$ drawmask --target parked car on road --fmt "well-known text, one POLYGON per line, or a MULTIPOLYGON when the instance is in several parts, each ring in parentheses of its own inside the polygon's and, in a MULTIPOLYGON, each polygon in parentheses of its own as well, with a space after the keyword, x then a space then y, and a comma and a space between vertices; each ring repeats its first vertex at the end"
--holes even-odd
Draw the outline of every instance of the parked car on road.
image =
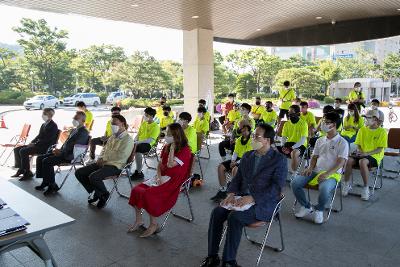
POLYGON ((33 109, 41 109, 50 107, 51 108, 57 108, 59 105, 59 100, 55 97, 52 95, 38 95, 27 100, 23 103, 24 107, 28 110, 33 109))
POLYGON ((106 104, 113 105, 117 103, 117 101, 120 101, 126 98, 126 96, 124 92, 113 92, 109 94, 106 100, 106 104))
POLYGON ((64 98, 63 104, 66 106, 76 106, 77 103, 81 101, 85 103, 88 107, 89 105, 98 106, 100 103, 101 105, 100 97, 95 93, 80 93, 73 95, 74 96, 64 98))

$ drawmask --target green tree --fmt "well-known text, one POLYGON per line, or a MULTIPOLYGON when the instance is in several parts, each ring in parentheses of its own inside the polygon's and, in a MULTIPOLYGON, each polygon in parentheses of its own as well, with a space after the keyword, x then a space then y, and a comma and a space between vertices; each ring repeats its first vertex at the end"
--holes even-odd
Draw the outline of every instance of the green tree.
POLYGON ((235 92, 239 98, 244 98, 249 99, 250 96, 256 93, 256 85, 254 77, 250 74, 249 73, 245 73, 239 75, 236 81, 235 90, 235 92))
POLYGON ((214 93, 217 98, 222 97, 224 97, 231 92, 232 92, 235 87, 236 79, 237 78, 236 74, 225 65, 225 60, 221 53, 215 50, 214 55, 214 93))
POLYGON ((317 95, 323 93, 322 88, 324 81, 322 76, 318 73, 313 71, 306 67, 300 67, 302 68, 297 68, 283 69, 278 72, 275 78, 276 85, 275 89, 279 89, 278 87, 283 84, 284 80, 290 80, 291 84, 295 89, 297 93, 303 97, 313 98, 317 95))
POLYGON ((337 59, 337 63, 340 73, 341 79, 358 78, 373 78, 379 76, 379 65, 375 64, 376 60, 373 54, 366 51, 360 48, 356 49, 356 56, 353 58, 341 58, 337 59))
POLYGON ((318 65, 318 72, 323 79, 324 83, 324 93, 328 95, 328 91, 327 91, 329 87, 332 82, 336 82, 339 80, 340 76, 340 70, 336 64, 331 60, 323 60, 325 61, 320 61, 318 65))
POLYGON ((165 60, 160 62, 163 69, 166 73, 168 73, 171 78, 172 85, 170 89, 171 90, 170 95, 171 98, 175 97, 173 96, 180 98, 183 92, 183 68, 181 63, 169 60, 165 60))
POLYGON ((396 80, 400 78, 400 53, 391 53, 384 59, 383 66, 383 77, 385 80, 389 80, 391 81, 396 80))
POLYGON ((36 21, 27 18, 23 18, 19 27, 12 28, 15 32, 19 33, 21 38, 17 41, 24 50, 25 59, 39 80, 35 82, 40 84, 39 85, 47 88, 49 92, 56 92, 57 89, 62 89, 69 85, 72 81, 72 71, 69 66, 71 61, 72 55, 66 48, 66 44, 65 42, 68 37, 68 33, 63 30, 58 30, 57 28, 51 29, 45 20, 43 19, 36 21))

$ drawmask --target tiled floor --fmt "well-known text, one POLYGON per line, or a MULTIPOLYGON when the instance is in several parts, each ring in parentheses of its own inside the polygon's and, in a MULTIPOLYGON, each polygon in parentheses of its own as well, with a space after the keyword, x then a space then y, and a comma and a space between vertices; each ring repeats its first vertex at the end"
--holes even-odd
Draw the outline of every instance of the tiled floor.
MULTIPOLYGON (((209 199, 217 191, 216 167, 219 162, 217 146, 213 144, 211 148, 212 160, 202 160, 206 182, 202 188, 191 189, 195 220, 191 223, 170 216, 166 229, 156 236, 146 239, 139 238, 138 234, 126 234, 127 227, 133 220, 133 211, 124 198, 114 195, 106 208, 100 211, 87 205, 87 195, 74 178, 70 178, 63 189, 55 196, 47 198, 32 188, 40 182, 35 180, 24 182, 10 181, 77 220, 73 225, 47 233, 45 238, 59 266, 191 266, 198 266, 207 251, 207 233, 210 211, 215 205, 209 199)), ((263 255, 261 266, 400 266, 400 208, 400 179, 394 180, 384 179, 384 187, 376 192, 377 198, 371 202, 363 202, 357 197, 350 196, 344 199, 344 210, 340 213, 333 213, 329 222, 319 226, 304 220, 296 220, 292 214, 293 195, 287 186, 285 190, 286 198, 281 214, 286 248, 282 253, 266 250, 263 255)), ((39 258, 29 250, 25 248, 0 255, 0 266, 44 266, 39 258)), ((253 266, 259 249, 243 238, 239 251, 238 262, 243 266, 253 266)), ((272 227, 271 242, 278 242, 277 227, 272 227)), ((186 203, 182 201, 177 204, 177 210, 185 213, 186 203)), ((1 176, 8 177, 12 170, 0 168, 1 176)), ((128 182, 124 179, 121 183, 127 193, 129 191, 128 182)), ((261 232, 252 230, 252 234, 261 237, 261 232)), ((395 165, 394 161, 386 159, 384 163, 395 165)), ((148 170, 144 173, 151 176, 154 171, 148 170)))

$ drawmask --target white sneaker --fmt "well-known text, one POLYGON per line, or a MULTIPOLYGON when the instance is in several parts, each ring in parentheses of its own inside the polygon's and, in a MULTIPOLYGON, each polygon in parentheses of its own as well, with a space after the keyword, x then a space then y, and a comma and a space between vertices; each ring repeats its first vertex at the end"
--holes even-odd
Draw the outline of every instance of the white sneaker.
POLYGON ((313 211, 313 209, 311 208, 306 208, 303 206, 302 205, 297 213, 295 213, 295 217, 300 218, 305 217, 307 215, 312 213, 313 211))
POLYGON ((317 209, 314 213, 314 223, 318 224, 322 224, 324 219, 323 215, 323 211, 319 211, 317 209))
POLYGON ((365 201, 369 200, 370 194, 369 187, 367 186, 363 188, 361 194, 361 199, 365 201))
POLYGON ((342 185, 342 194, 343 196, 347 196, 349 192, 352 188, 349 182, 343 182, 342 185))

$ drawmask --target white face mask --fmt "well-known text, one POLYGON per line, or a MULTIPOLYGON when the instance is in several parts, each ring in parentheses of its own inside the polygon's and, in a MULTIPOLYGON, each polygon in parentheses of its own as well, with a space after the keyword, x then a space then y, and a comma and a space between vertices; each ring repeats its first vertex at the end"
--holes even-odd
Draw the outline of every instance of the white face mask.
POLYGON ((177 122, 179 124, 183 127, 187 124, 186 123, 184 120, 179 119, 177 122))
POLYGON ((340 108, 341 104, 340 106, 340 103, 335 103, 334 106, 336 108, 340 108))
POLYGON ((333 129, 333 127, 329 127, 328 124, 327 124, 324 122, 322 122, 321 127, 321 131, 322 131, 326 133, 327 133, 333 129))
POLYGON ((49 119, 47 115, 42 115, 43 122, 44 120, 46 123, 49 119))
POLYGON ((78 127, 79 126, 79 122, 77 120, 73 119, 72 121, 72 125, 75 127, 78 127))
POLYGON ((248 115, 248 114, 247 110, 240 110, 241 115, 243 116, 248 115))
POLYGON ((112 132, 114 135, 118 133, 119 129, 120 129, 118 125, 111 125, 111 128, 112 132))
POLYGON ((252 140, 251 145, 253 149, 254 150, 258 150, 263 147, 263 144, 260 142, 253 139, 252 140))
POLYGON ((171 136, 166 136, 165 138, 165 142, 168 144, 170 144, 174 142, 174 138, 171 136))
POLYGON ((371 105, 371 109, 373 110, 377 110, 379 108, 377 106, 373 105, 371 105))
POLYGON ((149 120, 149 116, 148 118, 146 114, 143 118, 144 121, 148 122, 149 120))
POLYGON ((373 118, 366 118, 364 122, 365 126, 370 126, 374 124, 374 122, 373 118))
POLYGON ((352 116, 354 116, 354 111, 349 111, 349 115, 352 116))
POLYGON ((200 119, 203 118, 204 114, 203 116, 203 113, 198 113, 198 116, 200 119))

